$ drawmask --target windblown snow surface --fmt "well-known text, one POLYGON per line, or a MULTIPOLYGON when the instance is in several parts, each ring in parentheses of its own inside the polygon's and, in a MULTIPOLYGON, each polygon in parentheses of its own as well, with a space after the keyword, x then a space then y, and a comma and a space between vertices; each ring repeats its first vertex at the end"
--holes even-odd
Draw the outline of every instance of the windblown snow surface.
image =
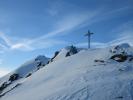
MULTIPOLYGON (((133 48, 131 47, 127 44, 122 44, 120 45, 106 48, 92 49, 88 50, 82 49, 77 53, 67 57, 65 57, 67 49, 63 49, 59 52, 58 56, 54 58, 54 60, 46 65, 40 69, 34 72, 31 76, 27 77, 23 77, 18 79, 14 81, 9 85, 0 93, 1 95, 0 100, 133 100, 133 48), (120 59, 118 55, 123 55, 125 56, 121 58, 120 59)), ((9 75, 2 78, 0 79, 1 83, 5 81, 5 77, 7 78, 9 75)))

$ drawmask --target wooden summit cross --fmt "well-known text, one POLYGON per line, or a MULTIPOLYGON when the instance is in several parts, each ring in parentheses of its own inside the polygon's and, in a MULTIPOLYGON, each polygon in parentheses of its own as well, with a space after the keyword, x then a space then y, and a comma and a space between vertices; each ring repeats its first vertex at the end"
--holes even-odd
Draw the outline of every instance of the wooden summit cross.
POLYGON ((88 29, 88 33, 87 33, 84 35, 88 37, 88 49, 90 49, 90 45, 91 35, 95 33, 91 33, 88 29))

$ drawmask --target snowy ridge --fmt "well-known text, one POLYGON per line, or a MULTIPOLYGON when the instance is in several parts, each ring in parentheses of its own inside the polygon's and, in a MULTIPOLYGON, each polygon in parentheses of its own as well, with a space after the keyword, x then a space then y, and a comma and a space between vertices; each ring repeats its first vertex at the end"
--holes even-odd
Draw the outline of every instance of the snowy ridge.
POLYGON ((8 86, 1 92, 5 95, 0 96, 0 100, 55 100, 132 100, 133 98, 133 48, 124 44, 122 44, 117 46, 100 49, 80 50, 76 49, 77 52, 75 54, 75 48, 73 53, 70 48, 65 48, 63 49, 54 56, 52 60, 43 67, 40 69, 34 72, 31 76, 18 79, 12 82, 12 84, 8 86), (68 56, 65 55, 69 52, 68 56), (19 98, 22 97, 24 98, 19 98))
POLYGON ((55 54, 55 58, 54 56, 53 61, 60 60, 58 59, 63 59, 69 56, 76 54, 82 50, 86 50, 81 48, 76 48, 76 47, 72 45, 73 46, 68 46, 64 48, 59 51, 58 50, 55 54))
POLYGON ((21 67, 16 70, 15 71, 15 72, 20 74, 21 78, 22 77, 26 75, 30 72, 32 73, 33 72, 37 70, 38 70, 39 65, 40 63, 40 68, 42 64, 43 65, 45 66, 45 63, 46 65, 49 60, 50 59, 44 56, 39 56, 37 57, 33 60, 27 62, 21 66, 21 67))
MULTIPOLYGON (((30 75, 35 72, 40 68, 46 65, 49 60, 50 59, 44 56, 39 56, 34 59, 29 61, 28 61, 19 67, 19 68, 12 72, 0 79, 0 86, 4 85, 3 86, 4 88, 4 92, 8 87, 11 88, 9 86, 13 83, 19 79, 24 78, 29 76, 27 75, 31 76, 30 75)), ((1 89, 3 93, 4 93, 2 88, 0 88, 0 91, 1 89)))

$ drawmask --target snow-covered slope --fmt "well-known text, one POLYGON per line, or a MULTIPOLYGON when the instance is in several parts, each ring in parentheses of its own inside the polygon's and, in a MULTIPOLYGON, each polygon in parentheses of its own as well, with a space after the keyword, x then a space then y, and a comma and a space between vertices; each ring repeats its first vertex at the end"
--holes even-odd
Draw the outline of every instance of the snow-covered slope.
POLYGON ((28 62, 27 62, 21 66, 21 67, 16 70, 15 71, 15 72, 20 74, 21 78, 22 77, 26 75, 30 72, 32 73, 33 72, 37 70, 41 67, 46 65, 49 60, 50 59, 44 56, 40 56, 42 55, 39 56, 32 60, 28 62))
POLYGON ((117 46, 105 48, 103 49, 99 49, 81 50, 74 54, 70 53, 69 56, 64 56, 66 57, 62 56, 67 54, 65 53, 71 50, 67 50, 66 48, 61 50, 61 52, 56 55, 53 59, 51 59, 53 60, 30 76, 21 78, 14 81, 5 88, 0 95, 0 100, 133 100, 133 48, 131 47, 127 44, 122 44, 117 46))
POLYGON ((0 85, 4 83, 5 82, 10 83, 7 81, 9 81, 11 76, 13 75, 17 75, 17 76, 16 80, 18 78, 19 79, 20 78, 27 77, 27 75, 29 75, 35 72, 40 68, 44 66, 46 65, 44 64, 47 64, 50 59, 44 56, 41 55, 37 57, 36 58, 29 61, 28 61, 19 67, 19 68, 12 72, 0 79, 0 85))

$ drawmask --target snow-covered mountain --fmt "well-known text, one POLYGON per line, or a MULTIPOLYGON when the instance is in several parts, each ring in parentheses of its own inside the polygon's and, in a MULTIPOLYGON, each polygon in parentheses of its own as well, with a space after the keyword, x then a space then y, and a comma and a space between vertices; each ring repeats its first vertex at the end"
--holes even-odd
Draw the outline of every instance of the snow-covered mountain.
POLYGON ((133 47, 125 43, 119 45, 105 48, 91 49, 88 50, 84 49, 79 49, 73 46, 70 46, 56 52, 55 53, 54 57, 50 59, 43 56, 40 56, 33 60, 21 66, 21 67, 0 79, 0 100, 133 100, 133 47))
POLYGON ((46 56, 39 55, 39 56, 34 59, 33 59, 29 61, 28 61, 19 67, 19 68, 5 76, 1 78, 0 79, 0 85, 4 84, 2 83, 8 84, 12 82, 10 81, 13 81, 24 78, 30 76, 30 75, 46 65, 50 59, 51 58, 44 57, 46 56))

